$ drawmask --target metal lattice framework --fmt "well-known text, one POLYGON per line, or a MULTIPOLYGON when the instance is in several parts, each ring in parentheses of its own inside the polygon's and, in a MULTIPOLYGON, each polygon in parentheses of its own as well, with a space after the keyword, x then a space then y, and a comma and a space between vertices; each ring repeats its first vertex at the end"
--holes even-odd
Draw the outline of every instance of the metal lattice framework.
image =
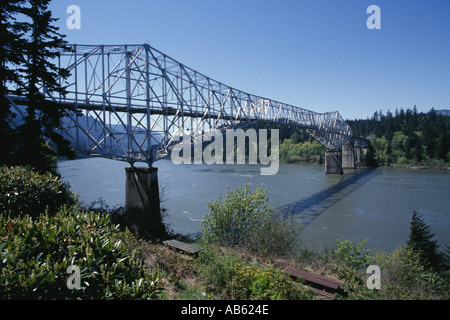
POLYGON ((150 164, 170 154, 170 150, 182 134, 188 132, 195 138, 214 130, 228 128, 238 128, 256 122, 261 122, 300 127, 304 129, 328 149, 340 149, 352 136, 351 129, 338 112, 318 113, 241 91, 214 80, 180 63, 148 45, 79 45, 73 44, 70 52, 62 52, 56 63, 61 67, 67 68, 72 75, 60 84, 67 87, 67 96, 52 96, 47 93, 49 98, 77 111, 72 116, 64 118, 61 124, 62 133, 72 144, 76 150, 93 155, 97 155, 134 162, 142 161, 150 164))

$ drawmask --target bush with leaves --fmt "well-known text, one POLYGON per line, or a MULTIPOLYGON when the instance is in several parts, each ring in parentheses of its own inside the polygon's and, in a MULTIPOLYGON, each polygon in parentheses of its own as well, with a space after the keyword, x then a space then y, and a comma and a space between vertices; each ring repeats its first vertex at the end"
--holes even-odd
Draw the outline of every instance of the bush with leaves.
POLYGON ((33 219, 29 214, 13 218, 5 213, 0 215, 0 299, 143 299, 156 298, 158 291, 157 284, 158 272, 146 269, 137 257, 137 250, 130 250, 131 233, 119 231, 118 225, 111 224, 109 214, 97 214, 72 207, 62 207, 54 216, 44 213, 33 219), (71 275, 68 271, 68 267, 73 265, 80 269, 80 289, 69 289, 67 282, 71 275))
POLYGON ((246 247, 249 251, 264 257, 277 256, 288 256, 297 252, 300 248, 300 244, 298 235, 301 227, 300 222, 294 216, 288 217, 277 211, 273 211, 262 219, 262 221, 249 232, 249 236, 246 243, 246 247))
POLYGON ((368 262, 370 258, 370 250, 363 248, 367 241, 366 239, 355 244, 351 241, 347 240, 341 241, 337 241, 337 249, 332 251, 332 255, 337 262, 356 270, 360 270, 368 266, 368 262))
POLYGON ((308 300, 313 298, 312 293, 292 281, 289 276, 278 269, 235 264, 232 270, 232 280, 228 283, 224 291, 231 297, 237 299, 273 300, 308 300))
POLYGON ((449 299, 449 290, 448 283, 436 273, 424 265, 419 252, 413 248, 408 246, 399 246, 393 252, 389 253, 381 251, 373 256, 371 263, 379 266, 381 271, 381 288, 379 295, 389 299, 449 299))
POLYGON ((212 202, 206 202, 209 210, 201 223, 203 240, 208 243, 231 247, 240 247, 262 255, 281 255, 286 254, 296 246, 299 226, 294 220, 288 219, 272 208, 267 197, 267 191, 258 186, 255 191, 251 191, 248 184, 239 186, 236 190, 232 190, 228 187, 225 197, 221 195, 212 202))
POLYGON ((201 251, 200 260, 202 264, 202 275, 206 282, 207 290, 225 299, 230 299, 247 300, 251 299, 258 300, 305 300, 312 299, 312 293, 308 290, 297 284, 286 274, 279 269, 254 265, 247 265, 243 260, 237 256, 229 255, 222 256, 209 250, 201 251))
POLYGON ((26 214, 32 217, 36 217, 41 213, 47 210, 49 214, 54 214, 63 204, 74 205, 78 201, 76 196, 69 188, 67 184, 63 182, 61 178, 51 173, 41 174, 28 167, 16 166, 11 167, 3 166, 0 169, 0 212, 6 211, 13 217, 26 214))
POLYGON ((265 193, 259 186, 253 193, 250 189, 248 184, 246 184, 233 191, 227 186, 227 192, 224 199, 221 195, 212 202, 206 202, 209 210, 201 223, 202 231, 204 240, 221 245, 232 247, 244 245, 252 229, 261 222, 266 215, 272 211, 268 203, 265 193))

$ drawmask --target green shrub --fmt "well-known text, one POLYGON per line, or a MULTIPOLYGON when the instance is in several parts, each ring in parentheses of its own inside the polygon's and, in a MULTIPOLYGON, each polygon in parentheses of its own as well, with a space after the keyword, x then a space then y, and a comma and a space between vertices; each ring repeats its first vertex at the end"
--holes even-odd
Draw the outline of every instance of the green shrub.
POLYGON ((381 271, 381 286, 380 295, 390 299, 436 299, 449 298, 448 284, 436 273, 425 267, 421 259, 420 253, 410 247, 404 246, 400 246, 390 253, 380 252, 374 255, 372 263, 379 266, 381 271))
POLYGON ((349 240, 341 241, 337 241, 337 248, 332 253, 332 255, 337 262, 356 270, 360 270, 368 266, 368 262, 370 258, 369 250, 363 248, 367 241, 367 239, 364 240, 355 244, 349 240))
POLYGON ((247 183, 234 190, 227 189, 227 193, 223 199, 222 194, 212 202, 208 202, 209 211, 205 216, 201 223, 203 240, 208 243, 231 247, 239 247, 244 248, 254 253, 258 253, 262 255, 282 255, 288 253, 295 246, 299 229, 299 225, 292 220, 285 218, 268 204, 267 191, 257 186, 255 191, 251 191, 247 183))
POLYGON ((137 251, 130 248, 131 233, 119 231, 117 225, 110 224, 109 215, 82 211, 73 207, 62 207, 52 216, 45 213, 34 219, 27 214, 13 219, 8 214, 2 214, 0 218, 0 299, 138 299, 155 298, 157 294, 157 272, 146 269, 137 258, 137 251), (68 269, 72 264, 80 269, 80 288, 69 289, 67 283, 70 276, 68 269))
POLYGON ((406 158, 406 157, 403 156, 399 158, 397 162, 400 165, 409 165, 411 161, 406 158))
POLYGON ((264 191, 259 187, 253 192, 251 192, 247 183, 244 187, 240 186, 237 190, 231 190, 227 186, 227 194, 223 200, 222 194, 212 202, 206 202, 209 210, 201 223, 203 238, 205 241, 231 247, 243 245, 248 238, 251 229, 255 227, 272 208, 267 204, 268 200, 264 191))
POLYGON ((221 293, 230 281, 232 280, 233 274, 232 275, 233 266, 238 263, 242 263, 242 258, 234 255, 226 255, 222 256, 217 250, 212 250, 210 245, 206 249, 201 251, 199 256, 201 265, 201 274, 210 290, 212 291, 221 293))
POLYGON ((227 297, 244 300, 252 299, 253 300, 305 300, 312 299, 311 292, 294 283, 289 277, 280 270, 271 268, 262 268, 254 266, 235 264, 231 272, 232 277, 223 290, 227 297))
POLYGON ((297 252, 300 248, 300 244, 298 235, 301 227, 300 222, 293 217, 286 217, 281 213, 275 211, 266 215, 259 224, 254 226, 249 233, 249 236, 246 243, 246 248, 251 252, 264 257, 277 256, 288 256, 297 252))
POLYGON ((19 167, 21 166, 12 167, 2 166, 0 169, 0 213, 6 211, 13 217, 26 214, 32 217, 37 217, 46 210, 51 214, 57 211, 62 204, 74 205, 77 201, 76 196, 71 192, 66 184, 58 177, 50 173, 40 174, 27 167, 19 167))
POLYGON ((202 276, 206 280, 207 290, 211 291, 225 299, 232 299, 247 300, 251 299, 260 300, 299 300, 312 298, 311 292, 296 284, 288 276, 278 269, 268 267, 266 268, 255 266, 246 265, 242 259, 236 256, 230 255, 222 256, 206 251, 201 254, 201 259, 203 266, 202 276))

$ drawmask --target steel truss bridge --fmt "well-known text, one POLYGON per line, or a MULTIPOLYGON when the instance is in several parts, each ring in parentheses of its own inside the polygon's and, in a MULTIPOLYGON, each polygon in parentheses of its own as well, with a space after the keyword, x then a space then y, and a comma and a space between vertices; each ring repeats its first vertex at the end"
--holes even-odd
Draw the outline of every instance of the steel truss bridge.
MULTIPOLYGON (((54 95, 42 89, 47 98, 77 112, 61 120, 61 131, 64 137, 71 142, 74 149, 79 152, 126 161, 132 164, 136 162, 146 162, 150 166, 156 161, 170 155, 172 147, 180 141, 180 137, 187 132, 193 137, 193 141, 214 130, 240 128, 256 123, 265 123, 298 127, 304 129, 328 150, 338 150, 352 138, 352 130, 338 112, 319 113, 241 91, 210 78, 188 67, 146 44, 142 45, 82 45, 72 44, 69 51, 61 51, 56 63, 60 67, 67 68, 71 75, 66 79, 60 79, 60 84, 67 88, 66 96, 54 95)), ((10 99, 14 106, 27 103, 16 96, 10 99)))

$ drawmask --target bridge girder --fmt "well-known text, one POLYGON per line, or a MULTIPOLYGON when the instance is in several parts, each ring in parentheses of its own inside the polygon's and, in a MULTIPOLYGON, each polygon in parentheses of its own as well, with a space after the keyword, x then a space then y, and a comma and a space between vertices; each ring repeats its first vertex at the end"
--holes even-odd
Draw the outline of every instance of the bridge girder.
MULTIPOLYGON (((76 111, 61 121, 61 131, 64 137, 70 141, 76 150, 93 155, 98 155, 127 161, 131 163, 142 161, 150 164, 169 155, 172 147, 178 141, 180 136, 188 132, 194 137, 200 137, 209 132, 222 128, 237 128, 256 122, 261 122, 292 126, 303 128, 327 149, 340 149, 352 136, 351 128, 337 112, 319 113, 241 91, 210 78, 180 63, 148 45, 82 45, 72 44, 69 52, 61 52, 55 64, 70 70, 70 76, 66 80, 60 79, 61 85, 66 87, 67 92, 66 96, 55 96, 43 90, 47 97, 76 111)), ((14 104, 26 104, 26 101, 15 98, 14 104)))

